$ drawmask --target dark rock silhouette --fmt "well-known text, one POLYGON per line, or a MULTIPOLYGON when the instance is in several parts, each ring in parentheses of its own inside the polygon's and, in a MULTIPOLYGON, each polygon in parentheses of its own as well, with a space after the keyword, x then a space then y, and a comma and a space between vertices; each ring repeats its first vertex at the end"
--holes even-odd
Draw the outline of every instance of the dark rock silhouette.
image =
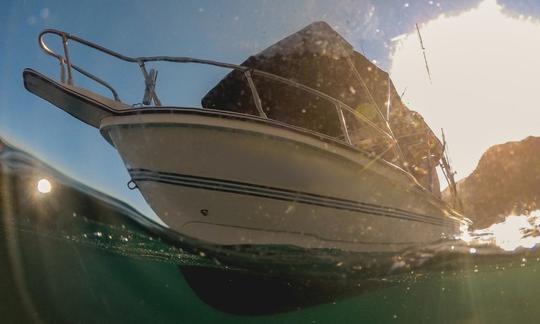
MULTIPOLYGON (((540 208, 540 138, 531 136, 521 141, 504 143, 490 147, 482 156, 475 170, 467 177, 458 183, 458 190, 464 206, 464 214, 474 222, 473 228, 483 228, 503 220, 509 214, 526 214, 540 208)), ((444 196, 448 196, 448 189, 444 196)))

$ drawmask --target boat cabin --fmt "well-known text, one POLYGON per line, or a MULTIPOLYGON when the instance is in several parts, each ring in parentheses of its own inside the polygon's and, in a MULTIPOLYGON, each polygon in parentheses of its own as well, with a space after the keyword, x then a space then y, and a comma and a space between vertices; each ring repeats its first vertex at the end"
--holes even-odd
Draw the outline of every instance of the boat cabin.
MULTIPOLYGON (((383 130, 390 132, 397 141, 403 157, 401 166, 411 172, 422 185, 440 196, 440 188, 435 169, 443 153, 442 144, 424 121, 420 114, 410 110, 403 104, 387 72, 383 71, 356 50, 325 22, 315 22, 245 60, 241 65, 254 69, 271 73, 300 83, 337 99, 369 119, 374 124, 383 130)), ((342 117, 334 103, 319 96, 255 74, 251 77, 258 93, 263 113, 269 118, 344 140, 340 119, 344 118, 350 143, 375 155, 379 155, 393 163, 397 163, 399 157, 391 151, 387 151, 388 145, 384 137, 377 133, 375 129, 344 109, 342 117)), ((205 95, 202 101, 203 108, 225 110, 254 115, 258 114, 257 108, 250 91, 249 85, 242 72, 235 70, 230 73, 205 95)))

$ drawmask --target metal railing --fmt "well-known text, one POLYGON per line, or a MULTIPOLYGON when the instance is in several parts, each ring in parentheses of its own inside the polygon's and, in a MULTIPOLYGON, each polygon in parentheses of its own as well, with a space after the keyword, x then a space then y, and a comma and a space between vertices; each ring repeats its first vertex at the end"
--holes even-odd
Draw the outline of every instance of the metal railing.
POLYGON ((348 145, 353 145, 343 110, 347 111, 380 134, 389 146, 387 150, 392 149, 397 160, 405 161, 395 138, 387 121, 383 120, 389 131, 383 129, 361 113, 339 100, 320 91, 286 78, 263 71, 244 66, 202 59, 187 57, 161 56, 139 57, 129 57, 65 32, 53 29, 47 29, 39 34, 39 44, 46 54, 54 57, 59 61, 61 82, 70 85, 74 85, 72 69, 105 87, 111 92, 115 101, 122 102, 116 90, 105 81, 76 65, 70 60, 68 41, 73 41, 114 57, 125 62, 136 63, 142 72, 145 83, 145 92, 142 103, 147 106, 154 104, 153 106, 162 106, 155 89, 157 74, 157 70, 151 69, 149 73, 146 67, 146 63, 151 62, 194 63, 222 67, 242 72, 250 88, 256 109, 260 117, 269 119, 263 109, 261 100, 252 76, 258 76, 279 82, 304 91, 321 98, 333 104, 337 112, 343 139, 348 145), (50 34, 56 35, 61 38, 64 55, 57 54, 48 47, 45 42, 45 36, 50 34))

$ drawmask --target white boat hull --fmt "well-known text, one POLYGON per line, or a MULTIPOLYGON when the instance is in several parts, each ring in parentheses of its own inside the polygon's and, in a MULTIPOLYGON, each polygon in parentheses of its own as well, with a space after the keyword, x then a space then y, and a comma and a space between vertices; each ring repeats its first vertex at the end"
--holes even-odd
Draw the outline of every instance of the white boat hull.
POLYGON ((407 173, 390 164, 380 161, 373 162, 372 158, 353 149, 293 130, 259 121, 224 118, 218 114, 187 112, 168 114, 162 113, 107 117, 102 122, 101 131, 119 151, 134 181, 148 203, 165 224, 182 235, 216 245, 290 245, 305 248, 328 248, 362 252, 388 252, 437 241, 457 233, 459 223, 446 206, 416 184, 407 173))

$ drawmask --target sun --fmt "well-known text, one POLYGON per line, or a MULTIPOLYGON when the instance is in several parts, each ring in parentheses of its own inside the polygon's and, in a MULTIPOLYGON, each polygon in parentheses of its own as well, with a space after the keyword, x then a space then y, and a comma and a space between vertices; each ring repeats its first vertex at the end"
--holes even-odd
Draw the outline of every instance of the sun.
POLYGON ((486 0, 473 9, 454 16, 441 16, 419 25, 432 78, 431 84, 427 75, 416 29, 412 27, 410 33, 396 38, 396 47, 391 56, 390 74, 399 92, 404 92, 403 101, 413 110, 419 111, 437 134, 443 127, 450 145, 450 153, 458 179, 467 176, 475 167, 482 153, 492 145, 540 134, 540 106, 538 98, 540 91, 540 59, 540 22, 529 17, 511 16, 494 0, 486 0))
POLYGON ((37 189, 39 193, 45 194, 50 193, 52 189, 52 186, 49 180, 45 178, 41 178, 37 183, 37 189))

